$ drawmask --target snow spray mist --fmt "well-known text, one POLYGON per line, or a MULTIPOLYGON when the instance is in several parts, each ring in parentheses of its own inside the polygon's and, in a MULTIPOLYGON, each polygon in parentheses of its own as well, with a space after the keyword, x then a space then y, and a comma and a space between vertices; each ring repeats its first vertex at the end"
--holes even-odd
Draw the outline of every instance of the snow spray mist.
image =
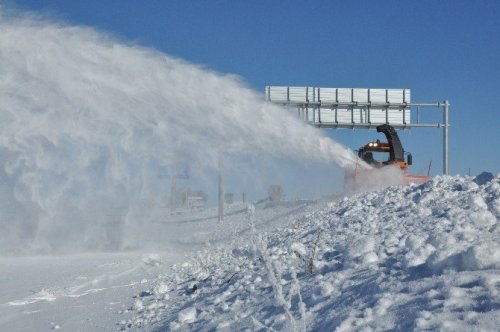
POLYGON ((91 28, 63 25, 45 20, 22 17, 10 18, 0 15, 0 195, 0 251, 39 251, 100 249, 111 246, 120 247, 124 236, 133 243, 133 234, 129 230, 139 226, 147 216, 143 206, 137 203, 139 197, 156 194, 158 184, 148 177, 174 165, 185 164, 201 169, 215 169, 220 151, 235 158, 249 156, 295 158, 339 165, 344 168, 353 167, 356 157, 352 152, 301 122, 281 108, 265 103, 258 94, 244 86, 237 77, 219 74, 153 50, 120 42, 91 28))

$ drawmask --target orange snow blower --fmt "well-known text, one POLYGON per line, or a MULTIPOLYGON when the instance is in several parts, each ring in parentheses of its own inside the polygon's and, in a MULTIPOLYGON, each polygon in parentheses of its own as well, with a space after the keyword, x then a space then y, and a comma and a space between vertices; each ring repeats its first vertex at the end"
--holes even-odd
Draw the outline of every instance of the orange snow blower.
MULTIPOLYGON (((376 131, 382 133, 386 136, 387 142, 381 142, 378 140, 371 142, 365 145, 358 150, 358 157, 376 170, 389 166, 395 167, 401 170, 403 178, 402 180, 405 184, 414 183, 423 183, 429 180, 430 164, 427 175, 415 175, 407 173, 409 166, 412 165, 412 154, 406 153, 407 157, 406 162, 404 157, 405 153, 398 135, 394 127, 387 124, 376 126, 376 131), (383 161, 379 161, 374 158, 374 153, 379 154, 389 154, 388 158, 383 161)), ((346 173, 345 180, 345 186, 349 189, 355 189, 360 187, 371 186, 373 169, 368 171, 359 169, 356 164, 356 169, 352 172, 346 173)), ((381 183, 373 184, 376 185, 384 185, 381 183)))

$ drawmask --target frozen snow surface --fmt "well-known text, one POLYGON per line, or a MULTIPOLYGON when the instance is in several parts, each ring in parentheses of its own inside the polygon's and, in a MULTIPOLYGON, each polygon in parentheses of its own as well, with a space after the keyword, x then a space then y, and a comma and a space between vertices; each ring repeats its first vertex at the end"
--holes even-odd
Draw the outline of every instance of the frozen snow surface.
MULTIPOLYGON (((120 330, 171 331, 408 331, 412 330, 473 331, 497 331, 500 324, 500 175, 471 177, 437 176, 425 184, 389 188, 348 197, 338 197, 316 202, 304 201, 245 205, 238 203, 228 207, 225 221, 219 225, 211 210, 193 216, 180 216, 175 223, 179 241, 170 252, 102 254, 59 257, 0 258, 0 330, 25 331, 58 329, 70 331, 113 331, 120 330)), ((162 223, 145 224, 152 234, 160 232, 162 223)))
POLYGON ((396 187, 339 199, 305 213, 287 216, 288 223, 268 232, 257 231, 251 224, 258 224, 258 218, 251 213, 246 216, 251 229, 230 244, 208 246, 183 264, 175 265, 170 273, 158 276, 145 291, 151 295, 141 298, 141 306, 135 306, 135 316, 119 325, 121 329, 230 331, 249 330, 366 331, 379 330, 393 330, 496 331, 500 325, 500 228, 498 220, 500 213, 500 176, 486 178, 437 176, 426 184, 396 187))

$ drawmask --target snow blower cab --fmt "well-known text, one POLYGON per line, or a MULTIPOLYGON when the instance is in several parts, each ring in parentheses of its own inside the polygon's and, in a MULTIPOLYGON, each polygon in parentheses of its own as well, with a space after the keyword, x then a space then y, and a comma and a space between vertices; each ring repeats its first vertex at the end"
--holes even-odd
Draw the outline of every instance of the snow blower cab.
POLYGON ((384 124, 376 127, 377 131, 382 133, 386 136, 387 142, 381 142, 378 140, 371 142, 362 147, 358 151, 358 155, 360 158, 371 166, 377 168, 389 165, 397 165, 406 173, 408 169, 408 166, 412 164, 412 158, 411 154, 407 154, 407 160, 405 163, 404 155, 405 153, 400 140, 394 128, 388 124, 384 124), (379 161, 374 158, 374 153, 381 154, 388 154, 387 160, 379 161))
MULTIPOLYGON (((375 169, 378 169, 389 166, 396 167, 402 170, 404 184, 428 182, 429 175, 416 175, 408 174, 408 168, 412 165, 413 159, 411 154, 406 153, 407 157, 405 161, 405 152, 395 128, 387 124, 383 124, 376 127, 377 132, 384 134, 388 142, 382 142, 379 140, 373 141, 365 145, 358 150, 358 154, 359 158, 375 169)), ((363 187, 371 187, 370 183, 373 182, 373 170, 364 171, 357 168, 354 172, 346 173, 345 184, 347 190, 356 190, 363 187)), ((377 180, 376 186, 384 185, 384 183, 378 183, 377 180)), ((389 181, 386 185, 392 185, 389 181)))

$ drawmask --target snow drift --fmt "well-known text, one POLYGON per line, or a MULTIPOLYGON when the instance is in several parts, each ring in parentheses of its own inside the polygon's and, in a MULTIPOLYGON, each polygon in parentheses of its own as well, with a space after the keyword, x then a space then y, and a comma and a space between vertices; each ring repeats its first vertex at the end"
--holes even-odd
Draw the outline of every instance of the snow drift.
POLYGON ((287 158, 316 161, 348 168, 354 165, 355 156, 350 151, 322 135, 279 108, 263 102, 261 96, 244 86, 237 77, 221 75, 153 50, 124 43, 90 28, 65 25, 29 17, 8 18, 0 12, 0 141, 0 251, 34 250, 39 251, 117 248, 140 243, 136 238, 146 214, 140 203, 152 197, 159 198, 162 188, 157 174, 172 176, 177 168, 188 165, 197 176, 216 167, 219 154, 230 156, 234 165, 244 158, 272 163, 273 158, 287 158))
POLYGON ((122 322, 123 328, 143 326, 148 330, 178 329, 183 330, 308 330, 312 331, 391 330, 407 331, 414 330, 495 331, 500 325, 500 176, 478 178, 439 176, 420 186, 392 187, 378 191, 345 198, 329 203, 327 207, 299 218, 292 218, 289 224, 266 234, 254 232, 251 241, 245 241, 246 235, 241 238, 239 245, 207 249, 188 262, 175 267, 175 273, 157 277, 155 285, 166 291, 149 290, 149 296, 136 298, 136 319, 122 322))

